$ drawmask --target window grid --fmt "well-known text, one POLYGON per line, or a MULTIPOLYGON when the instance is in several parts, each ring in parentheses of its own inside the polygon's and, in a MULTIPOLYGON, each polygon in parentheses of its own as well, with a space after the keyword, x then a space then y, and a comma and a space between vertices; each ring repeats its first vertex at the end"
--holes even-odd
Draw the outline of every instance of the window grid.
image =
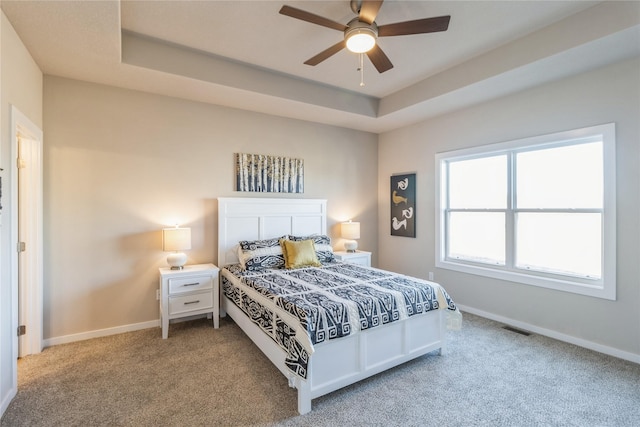
MULTIPOLYGON (((552 276, 559 273, 538 269, 525 269, 517 266, 517 241, 518 235, 516 229, 518 215, 522 213, 562 213, 571 214, 590 213, 601 214, 601 223, 604 209, 588 208, 517 208, 517 201, 517 166, 517 155, 524 150, 514 150, 508 153, 507 162, 507 174, 509 178, 507 182, 507 203, 505 209, 493 208, 450 208, 449 203, 449 197, 446 197, 446 230, 450 231, 451 214, 456 212, 473 213, 503 213, 505 220, 505 246, 504 251, 505 263, 496 263, 497 268, 513 271, 531 271, 552 276)), ((454 259, 459 262, 479 262, 469 259, 448 256, 451 252, 449 245, 449 232, 446 232, 446 249, 445 253, 447 259, 454 259)), ((582 275, 560 274, 563 276, 567 275, 582 278, 588 280, 601 279, 582 275)), ((450 162, 447 162, 447 188, 449 183, 450 162)), ((576 145, 585 142, 580 142, 576 144, 572 143, 562 145, 576 145)), ((495 156, 494 152, 485 157, 495 156)), ((447 189, 446 195, 450 194, 447 189)))
POLYGON ((508 161, 507 168, 508 177, 507 184, 507 196, 506 229, 505 255, 506 259, 506 269, 513 270, 515 265, 516 240, 516 226, 514 212, 514 207, 517 206, 516 202, 517 196, 514 190, 516 187, 517 171, 515 162, 516 156, 516 152, 510 152, 507 157, 508 161))

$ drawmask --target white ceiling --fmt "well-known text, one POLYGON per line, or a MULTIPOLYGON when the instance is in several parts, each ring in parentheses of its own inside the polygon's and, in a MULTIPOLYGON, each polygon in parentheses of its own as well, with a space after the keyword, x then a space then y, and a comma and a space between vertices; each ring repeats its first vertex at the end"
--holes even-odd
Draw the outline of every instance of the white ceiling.
POLYGON ((380 75, 365 57, 365 87, 359 87, 358 56, 344 50, 312 68, 302 62, 342 39, 341 32, 278 14, 283 3, 345 24, 354 17, 347 1, 191 1, 183 0, 161 1, 67 1, 1 0, 2 9, 44 74, 48 74, 351 128, 379 133, 448 111, 622 59, 640 55, 640 2, 536 1, 385 1, 376 20, 379 25, 434 16, 452 15, 448 32, 380 38, 379 43, 395 67, 380 75))

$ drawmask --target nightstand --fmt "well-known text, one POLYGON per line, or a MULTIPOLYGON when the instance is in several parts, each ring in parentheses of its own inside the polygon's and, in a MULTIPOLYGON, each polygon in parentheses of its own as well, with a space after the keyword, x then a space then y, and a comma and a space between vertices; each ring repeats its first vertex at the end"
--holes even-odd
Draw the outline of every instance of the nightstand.
POLYGON ((334 255, 337 260, 346 262, 356 264, 362 265, 370 267, 371 265, 371 252, 363 251, 359 251, 354 252, 338 251, 334 252, 334 255))
POLYGON ((160 268, 160 311, 162 331, 162 338, 167 339, 170 320, 199 314, 212 313, 214 329, 219 327, 219 291, 218 278, 219 268, 212 264, 201 264, 199 265, 188 265, 180 270, 173 270, 169 268, 160 268))

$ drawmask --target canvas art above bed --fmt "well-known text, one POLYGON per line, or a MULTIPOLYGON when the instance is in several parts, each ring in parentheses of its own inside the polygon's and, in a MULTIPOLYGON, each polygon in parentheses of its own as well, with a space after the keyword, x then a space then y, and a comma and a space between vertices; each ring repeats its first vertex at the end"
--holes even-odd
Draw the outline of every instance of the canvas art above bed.
POLYGON ((294 193, 304 193, 304 161, 300 159, 278 156, 257 154, 235 153, 236 175, 236 191, 253 192, 294 193))

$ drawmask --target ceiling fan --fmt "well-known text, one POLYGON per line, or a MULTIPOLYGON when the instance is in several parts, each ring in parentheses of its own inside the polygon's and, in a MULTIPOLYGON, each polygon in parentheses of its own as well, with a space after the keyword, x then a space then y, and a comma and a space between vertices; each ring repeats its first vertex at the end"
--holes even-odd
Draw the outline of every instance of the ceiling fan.
POLYGON ((345 48, 355 53, 366 54, 380 74, 394 67, 391 61, 377 44, 378 37, 418 34, 447 31, 451 16, 444 16, 414 20, 378 26, 375 20, 383 1, 351 0, 350 7, 357 16, 345 25, 323 17, 299 9, 284 5, 279 13, 284 15, 343 32, 345 36, 343 40, 328 48, 304 62, 308 65, 315 66, 345 48))

